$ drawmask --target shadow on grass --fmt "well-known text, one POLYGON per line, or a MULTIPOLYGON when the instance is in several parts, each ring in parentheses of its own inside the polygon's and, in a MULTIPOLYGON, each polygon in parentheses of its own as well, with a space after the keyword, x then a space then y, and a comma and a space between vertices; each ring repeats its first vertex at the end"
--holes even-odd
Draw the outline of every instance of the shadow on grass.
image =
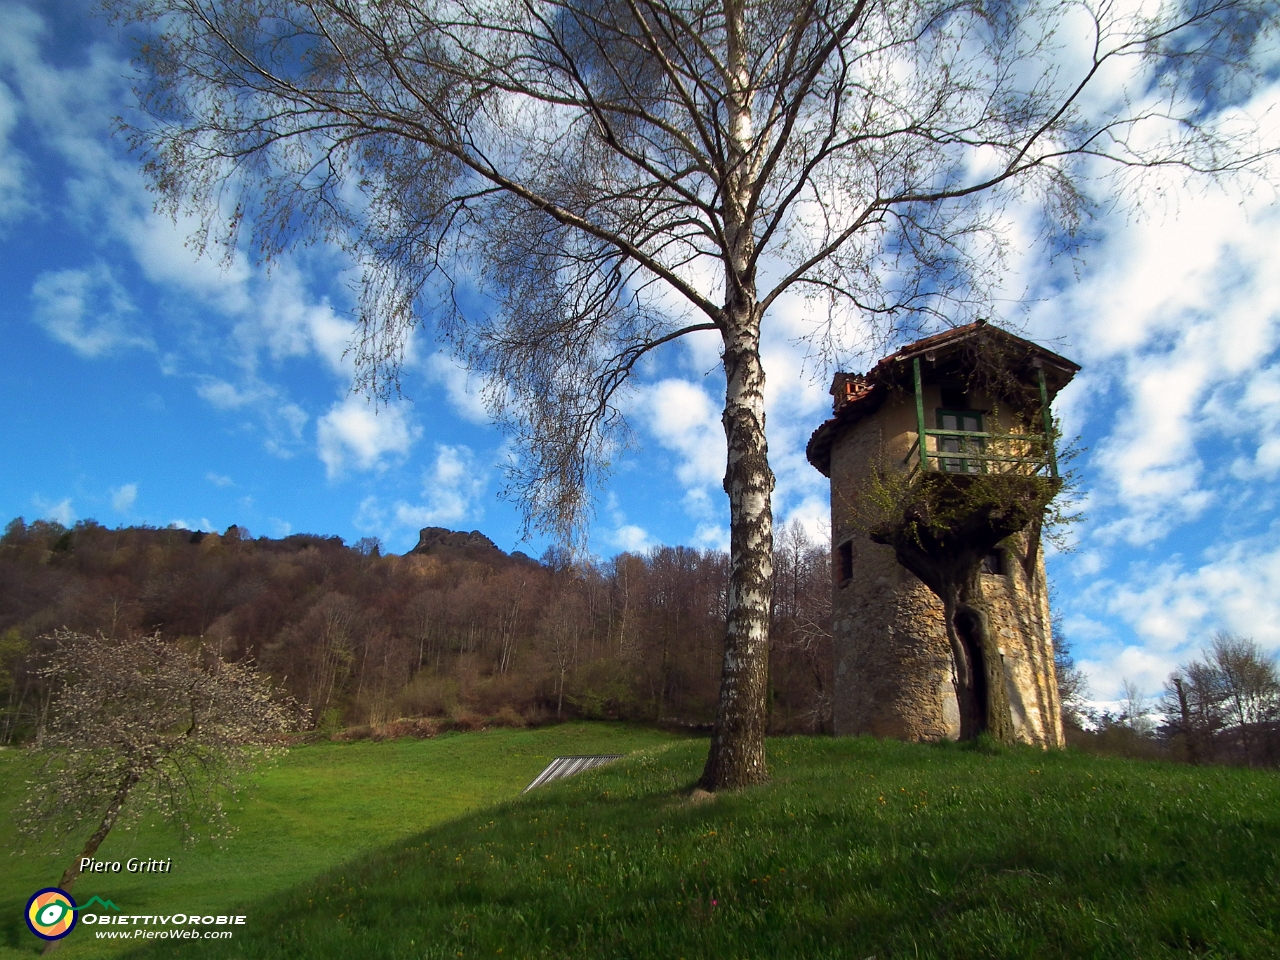
POLYGON ((454 958, 479 956, 554 957, 1067 957, 1280 956, 1275 919, 1280 913, 1280 777, 1270 773, 1113 761, 1013 747, 993 751, 872 741, 794 738, 770 741, 773 783, 696 805, 686 798, 704 757, 705 744, 679 744, 583 775, 414 836, 246 910, 250 925, 228 942, 155 943, 137 956, 454 958))
MULTIPOLYGON (((75 892, 86 896, 96 893, 114 897, 128 913, 159 915, 198 908, 215 914, 244 913, 251 903, 259 916, 306 882, 405 837, 513 797, 555 755, 588 753, 625 753, 673 742, 672 734, 632 725, 572 723, 543 728, 443 735, 435 739, 313 745, 293 751, 265 774, 235 818, 240 832, 226 845, 200 843, 185 849, 163 824, 111 834, 99 855, 106 860, 174 852, 174 873, 155 880, 118 875, 82 879, 75 892)), ((15 868, 0 877, 3 931, 20 955, 29 956, 41 945, 26 929, 21 914, 30 893, 55 881, 66 862, 22 857, 4 864, 15 868)), ((65 943, 61 957, 120 957, 133 943, 99 941, 90 925, 82 924, 65 943)), ((13 762, 0 762, 0 839, 3 843, 8 824, 2 815, 20 796, 22 779, 13 762)))

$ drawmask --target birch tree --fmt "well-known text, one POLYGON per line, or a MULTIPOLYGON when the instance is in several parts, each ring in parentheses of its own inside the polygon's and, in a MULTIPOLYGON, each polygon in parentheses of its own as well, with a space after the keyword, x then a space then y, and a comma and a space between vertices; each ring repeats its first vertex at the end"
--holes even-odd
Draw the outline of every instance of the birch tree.
POLYGON ((719 712, 702 784, 714 790, 765 780, 764 729, 774 481, 766 440, 762 338, 783 296, 809 297, 813 347, 819 354, 937 322, 965 322, 982 312, 999 278, 1004 204, 1041 203, 1043 240, 1059 246, 1079 237, 1093 201, 1140 171, 1224 174, 1248 166, 1267 154, 1246 111, 1233 111, 1230 128, 1215 125, 1222 108, 1248 100, 1275 23, 1275 0, 1167 0, 1131 6, 1100 0, 981 3, 970 0, 108 0, 109 8, 138 29, 141 115, 128 125, 165 210, 201 217, 196 243, 272 257, 301 242, 339 242, 364 266, 356 349, 360 385, 378 397, 390 394, 414 327, 429 316, 488 387, 489 406, 521 451, 510 478, 531 527, 573 541, 585 530, 594 490, 625 434, 622 401, 641 361, 653 351, 704 330, 720 337, 732 564, 719 712))

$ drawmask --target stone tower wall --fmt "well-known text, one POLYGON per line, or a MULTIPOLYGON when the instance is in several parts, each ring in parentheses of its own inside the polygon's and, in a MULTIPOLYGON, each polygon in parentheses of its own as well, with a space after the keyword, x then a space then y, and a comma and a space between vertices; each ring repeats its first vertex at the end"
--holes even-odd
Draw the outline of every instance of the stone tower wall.
MULTIPOLYGON (((889 396, 879 410, 844 429, 831 447, 833 562, 833 619, 835 656, 834 727, 836 735, 869 734, 915 741, 954 738, 959 736, 959 712, 952 681, 952 664, 941 601, 897 561, 892 548, 874 543, 853 522, 852 504, 875 464, 905 468, 902 463, 916 437, 914 397, 900 393, 889 396), (852 556, 852 577, 841 584, 839 549, 847 542, 852 556)), ((1004 573, 981 575, 982 587, 1002 656, 1016 734, 1022 741, 1048 746, 1064 744, 1054 669, 1046 579, 1040 549, 1027 564, 1027 536, 1018 534, 1004 544, 1004 573)), ((925 410, 941 405, 937 387, 925 387, 925 410)), ((1018 425, 1003 424, 1003 430, 1013 432, 1018 425)))

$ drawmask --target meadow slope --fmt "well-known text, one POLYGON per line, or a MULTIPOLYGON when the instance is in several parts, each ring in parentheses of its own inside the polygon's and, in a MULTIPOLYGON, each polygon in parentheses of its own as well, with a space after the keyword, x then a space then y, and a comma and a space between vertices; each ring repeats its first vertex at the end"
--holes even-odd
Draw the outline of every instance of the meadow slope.
MULTIPOLYGON (((626 753, 679 740, 669 733, 620 724, 575 723, 524 730, 508 729, 383 742, 323 743, 295 748, 276 765, 263 770, 230 818, 239 832, 221 847, 207 841, 184 847, 173 831, 144 818, 136 830, 112 832, 99 852, 99 859, 124 861, 131 857, 173 857, 172 872, 164 875, 83 876, 72 892, 81 903, 98 894, 134 915, 196 910, 213 914, 248 911, 252 921, 287 891, 357 857, 463 815, 515 797, 555 755, 589 753, 626 753)), ((14 855, 11 812, 20 797, 28 760, 21 749, 0 750, 0 960, 32 957, 42 944, 26 930, 22 910, 33 891, 56 883, 70 856, 14 855)), ((84 923, 65 940, 58 956, 67 960, 118 956, 136 945, 98 940, 84 923)))
POLYGON ((706 742, 668 743, 616 765, 440 825, 334 870, 281 896, 247 905, 253 925, 226 943, 152 945, 143 957, 351 958, 566 957, 595 958, 963 958, 1280 957, 1280 776, 1273 772, 1100 759, 1071 753, 913 745, 869 740, 797 738, 770 741, 773 780, 768 786, 697 802, 687 796, 705 758, 706 742))

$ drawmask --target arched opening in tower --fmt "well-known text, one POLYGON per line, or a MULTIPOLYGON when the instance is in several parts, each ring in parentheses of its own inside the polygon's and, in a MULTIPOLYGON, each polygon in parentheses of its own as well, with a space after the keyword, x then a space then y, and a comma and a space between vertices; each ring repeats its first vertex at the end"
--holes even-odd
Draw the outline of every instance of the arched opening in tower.
MULTIPOLYGON (((967 662, 967 671, 970 687, 968 696, 957 697, 962 712, 961 721, 962 738, 968 739, 989 730, 988 715, 990 711, 988 692, 988 667, 984 651, 982 622, 973 610, 961 609, 955 612, 954 627, 967 662)), ((965 675, 957 670, 958 677, 965 675)))

